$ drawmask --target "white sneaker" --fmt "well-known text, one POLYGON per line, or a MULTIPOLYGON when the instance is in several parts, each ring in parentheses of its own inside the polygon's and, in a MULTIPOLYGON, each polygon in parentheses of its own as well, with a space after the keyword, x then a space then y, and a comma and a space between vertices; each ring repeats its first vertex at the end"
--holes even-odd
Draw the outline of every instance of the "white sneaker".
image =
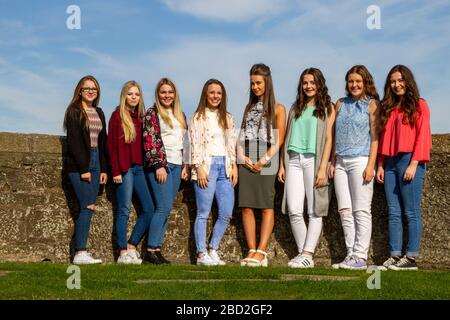
POLYGON ((221 260, 217 251, 213 249, 208 252, 208 254, 211 260, 213 260, 218 265, 226 265, 226 263, 222 260, 221 260))
POLYGON ((212 259, 208 254, 209 253, 203 253, 203 255, 202 256, 197 258, 197 262, 196 263, 197 265, 201 265, 212 266, 217 265, 217 262, 212 259))
POLYGON ((102 260, 100 259, 96 259, 91 256, 91 254, 86 251, 81 251, 83 252, 79 252, 74 256, 73 263, 74 264, 80 265, 83 264, 101 264, 102 262, 102 260))
POLYGON ((118 264, 141 264, 142 262, 142 260, 140 259, 136 259, 130 255, 128 251, 127 252, 119 256, 118 260, 117 261, 118 264))
POLYGON ((135 249, 127 249, 127 254, 133 258, 136 262, 135 264, 140 264, 142 263, 142 259, 140 257, 139 252, 135 249))
POLYGON ((288 262, 288 268, 289 266, 290 268, 293 263, 297 263, 300 258, 301 258, 301 254, 298 254, 297 256, 292 259, 288 262))
POLYGON ((311 256, 305 256, 301 255, 301 256, 290 264, 289 267, 294 268, 314 268, 314 262, 311 256))
POLYGON ((333 264, 332 267, 334 269, 338 269, 342 268, 342 265, 346 265, 348 261, 349 261, 352 256, 353 255, 348 255, 342 262, 333 264))

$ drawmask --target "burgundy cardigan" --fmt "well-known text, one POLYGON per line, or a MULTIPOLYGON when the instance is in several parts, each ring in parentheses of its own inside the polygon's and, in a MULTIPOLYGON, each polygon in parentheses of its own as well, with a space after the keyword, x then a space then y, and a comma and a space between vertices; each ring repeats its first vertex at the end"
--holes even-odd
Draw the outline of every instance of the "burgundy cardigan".
POLYGON ((137 112, 130 112, 136 131, 136 139, 131 143, 125 143, 124 136, 124 132, 121 124, 120 111, 118 106, 114 112, 113 112, 109 121, 109 127, 107 141, 107 150, 108 152, 110 165, 113 176, 123 175, 135 164, 143 166, 142 137, 142 121, 138 116, 137 112))

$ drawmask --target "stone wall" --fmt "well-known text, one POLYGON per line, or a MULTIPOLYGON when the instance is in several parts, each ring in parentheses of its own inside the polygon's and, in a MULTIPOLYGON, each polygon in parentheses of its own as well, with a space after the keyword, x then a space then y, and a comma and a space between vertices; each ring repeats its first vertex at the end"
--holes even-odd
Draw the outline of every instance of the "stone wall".
MULTIPOLYGON (((0 261, 20 261, 33 262, 47 260, 58 262, 69 262, 72 247, 71 242, 73 235, 73 219, 77 212, 77 202, 70 184, 62 171, 62 164, 65 146, 64 137, 30 134, 0 133, 0 261)), ((450 268, 450 216, 449 211, 450 187, 450 135, 434 135, 432 156, 425 182, 425 190, 422 203, 423 233, 420 262, 421 267, 446 269, 450 268)), ((163 248, 165 254, 170 260, 180 263, 195 262, 195 247, 193 231, 193 225, 195 218, 195 198, 191 183, 183 183, 171 214, 163 248)), ((92 253, 108 262, 113 262, 117 254, 114 231, 114 187, 108 183, 101 191, 97 204, 97 209, 92 222, 89 244, 92 253)), ((328 217, 324 218, 324 227, 316 255, 316 264, 328 266, 333 262, 339 261, 346 255, 342 229, 336 207, 336 202, 333 198, 328 217)), ((376 185, 372 207, 373 217, 373 227, 370 263, 381 263, 389 254, 387 231, 387 211, 382 186, 376 185)), ((288 218, 277 209, 275 226, 268 250, 270 264, 284 264, 297 253, 288 218)), ((230 226, 227 230, 220 248, 226 261, 236 263, 246 251, 245 239, 242 227, 240 210, 235 209, 230 226)), ((130 220, 129 232, 137 214, 133 209, 130 220)), ((212 219, 216 218, 215 207, 207 228, 210 232, 212 219)))

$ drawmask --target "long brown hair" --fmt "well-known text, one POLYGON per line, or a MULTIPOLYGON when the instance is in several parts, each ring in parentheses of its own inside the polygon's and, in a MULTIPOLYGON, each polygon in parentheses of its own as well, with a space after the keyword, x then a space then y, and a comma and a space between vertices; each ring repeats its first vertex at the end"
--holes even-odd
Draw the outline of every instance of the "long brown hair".
POLYGON ((407 119, 410 126, 414 125, 415 121, 416 112, 420 112, 417 108, 418 102, 420 98, 419 90, 412 71, 404 65, 395 65, 389 72, 387 76, 384 88, 384 96, 381 104, 379 129, 383 130, 393 109, 398 106, 404 111, 403 120, 402 118, 403 123, 407 123, 407 119), (405 93, 403 96, 399 96, 394 93, 391 87, 390 78, 395 72, 399 72, 401 75, 405 83, 405 93))
POLYGON ((358 74, 362 77, 363 81, 364 88, 364 94, 365 96, 369 96, 373 99, 379 100, 379 96, 376 89, 374 80, 372 76, 368 70, 364 65, 356 65, 351 68, 348 71, 345 77, 346 82, 345 89, 346 92, 349 97, 351 95, 350 94, 348 90, 348 86, 347 82, 350 75, 354 73, 358 74))
POLYGON ((312 115, 323 120, 324 120, 326 115, 330 115, 332 105, 325 78, 320 70, 316 68, 306 68, 302 73, 299 79, 297 90, 297 95, 296 100, 294 103, 295 117, 297 118, 301 116, 306 107, 308 98, 304 92, 303 87, 303 80, 306 75, 312 75, 316 86, 315 109, 312 115))
POLYGON ((65 112, 63 127, 64 131, 67 131, 67 127, 68 117, 71 112, 75 109, 81 109, 80 117, 80 121, 83 127, 86 129, 88 128, 87 115, 85 111, 82 107, 82 100, 81 91, 83 87, 85 81, 89 80, 95 83, 97 90, 97 98, 93 101, 92 106, 96 108, 98 106, 100 98, 100 87, 98 81, 91 75, 87 75, 80 79, 76 87, 75 88, 73 96, 65 112))
POLYGON ((251 76, 256 75, 263 76, 265 83, 265 89, 263 105, 263 114, 266 120, 267 136, 267 141, 271 141, 271 131, 269 128, 275 128, 275 98, 272 77, 270 68, 266 65, 262 63, 258 63, 253 65, 250 70, 250 90, 249 101, 245 108, 243 117, 241 125, 241 129, 244 129, 248 113, 253 106, 259 101, 258 97, 254 94, 251 88, 251 76))
POLYGON ((209 85, 216 84, 220 86, 222 90, 222 98, 220 103, 218 107, 218 118, 219 126, 224 130, 229 129, 228 125, 227 116, 227 96, 225 88, 222 82, 216 79, 209 79, 204 85, 202 91, 198 106, 196 112, 197 119, 202 116, 205 120, 205 111, 207 107, 207 93, 209 85))
POLYGON ((173 81, 167 78, 161 78, 157 84, 155 90, 155 105, 157 109, 159 114, 164 122, 171 128, 173 128, 173 125, 171 119, 168 114, 166 110, 161 104, 159 98, 159 92, 160 88, 164 85, 169 85, 173 89, 174 93, 174 100, 172 105, 174 117, 180 122, 181 126, 185 129, 187 128, 186 122, 181 107, 178 91, 173 81))

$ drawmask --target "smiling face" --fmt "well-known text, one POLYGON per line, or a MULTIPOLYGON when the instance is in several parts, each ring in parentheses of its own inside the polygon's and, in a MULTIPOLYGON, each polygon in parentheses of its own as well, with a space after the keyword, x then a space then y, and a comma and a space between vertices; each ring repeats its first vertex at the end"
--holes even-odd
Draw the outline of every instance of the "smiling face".
POLYGON ((83 102, 88 105, 92 105, 92 104, 97 97, 98 95, 98 89, 95 83, 91 80, 85 80, 81 89, 81 90, 80 94, 83 102))
POLYGON ((206 99, 207 97, 207 106, 210 108, 218 108, 222 100, 222 89, 220 85, 218 84, 210 84, 209 86, 208 84, 206 99))
POLYGON ((358 99, 364 96, 364 82, 362 76, 357 73, 352 73, 348 76, 347 83, 347 89, 353 98, 358 99))
POLYGON ((263 76, 259 75, 251 75, 251 89, 252 91, 261 101, 264 96, 265 90, 265 81, 263 76))
POLYGON ((126 104, 130 109, 134 109, 139 103, 140 99, 140 93, 139 89, 135 86, 131 86, 127 92, 126 97, 126 104))
POLYGON ((395 72, 391 75, 389 80, 390 86, 394 94, 398 96, 402 96, 405 94, 406 90, 406 84, 401 73, 397 71, 398 72, 395 72))
POLYGON ((159 89, 158 94, 158 98, 161 105, 166 108, 171 108, 175 99, 175 92, 171 85, 165 84, 163 84, 159 89))
POLYGON ((302 80, 302 88, 306 96, 310 99, 312 99, 316 97, 317 91, 317 86, 313 75, 309 74, 305 74, 302 80))

